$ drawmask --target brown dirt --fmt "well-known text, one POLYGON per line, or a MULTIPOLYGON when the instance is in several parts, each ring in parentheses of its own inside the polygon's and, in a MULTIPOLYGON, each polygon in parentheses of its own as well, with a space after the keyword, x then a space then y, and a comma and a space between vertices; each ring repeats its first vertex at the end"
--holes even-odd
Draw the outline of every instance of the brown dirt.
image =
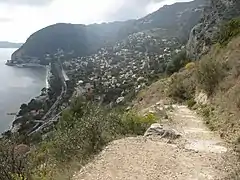
MULTIPOLYGON (((144 180, 209 180, 227 179, 226 175, 231 171, 233 162, 229 163, 226 159, 230 159, 231 150, 218 136, 218 135, 208 129, 203 122, 202 118, 195 113, 184 106, 175 105, 173 111, 168 113, 172 120, 168 125, 178 130, 182 134, 182 138, 174 142, 170 142, 156 137, 145 138, 147 137, 131 137, 115 141, 109 144, 100 155, 97 156, 94 161, 90 163, 74 175, 74 180, 133 180, 137 179, 144 180)), ((155 106, 164 106, 160 103, 156 103, 155 106)))

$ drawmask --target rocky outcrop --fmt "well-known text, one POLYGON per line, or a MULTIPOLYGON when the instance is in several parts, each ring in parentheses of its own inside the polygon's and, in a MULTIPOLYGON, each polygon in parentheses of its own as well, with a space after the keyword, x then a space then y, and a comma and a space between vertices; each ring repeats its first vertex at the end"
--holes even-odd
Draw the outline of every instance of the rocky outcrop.
POLYGON ((209 104, 209 100, 207 94, 203 92, 198 92, 200 93, 196 93, 195 98, 196 99, 194 99, 197 104, 201 105, 205 105, 209 104))
POLYGON ((195 60, 199 59, 202 55, 206 54, 209 50, 211 45, 213 44, 217 34, 218 34, 220 27, 223 22, 239 16, 240 14, 240 1, 238 0, 206 0, 204 11, 200 23, 194 26, 194 27, 191 31, 187 45, 187 53, 190 58, 195 60))
POLYGON ((155 123, 151 125, 150 128, 148 128, 144 135, 145 137, 154 136, 159 136, 161 138, 172 139, 176 139, 181 137, 181 134, 175 130, 173 129, 167 128, 162 125, 158 123, 155 123))

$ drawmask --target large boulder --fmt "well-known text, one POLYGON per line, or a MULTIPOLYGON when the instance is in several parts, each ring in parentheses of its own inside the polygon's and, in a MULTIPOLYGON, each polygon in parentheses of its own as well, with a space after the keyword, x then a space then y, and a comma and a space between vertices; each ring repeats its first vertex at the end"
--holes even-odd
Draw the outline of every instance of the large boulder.
POLYGON ((201 91, 202 92, 196 93, 195 98, 196 99, 194 99, 197 104, 201 105, 205 105, 209 104, 209 100, 207 94, 201 91))
POLYGON ((171 139, 172 141, 172 139, 176 139, 181 137, 181 134, 177 131, 175 129, 167 128, 162 125, 158 123, 155 123, 151 125, 147 130, 144 135, 145 137, 154 136, 159 136, 161 138, 171 139))

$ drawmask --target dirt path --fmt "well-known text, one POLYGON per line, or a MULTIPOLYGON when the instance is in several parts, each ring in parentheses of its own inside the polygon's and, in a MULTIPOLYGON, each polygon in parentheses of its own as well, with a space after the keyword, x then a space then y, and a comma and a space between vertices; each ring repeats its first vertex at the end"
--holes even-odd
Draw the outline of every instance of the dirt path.
POLYGON ((173 143, 168 143, 165 141, 156 137, 147 138, 143 137, 127 138, 115 141, 109 144, 105 149, 93 162, 89 164, 74 176, 74 180, 134 180, 136 179, 143 180, 212 180, 223 179, 231 168, 228 164, 226 160, 229 150, 222 140, 215 134, 207 129, 202 120, 196 113, 183 106, 175 106, 173 111, 168 113, 172 120, 171 126, 178 130, 182 135, 181 139, 173 143))
POLYGON ((220 153, 228 152, 226 151, 228 150, 226 145, 220 138, 217 134, 209 130, 204 123, 202 118, 200 117, 194 112, 189 109, 185 106, 175 106, 175 110, 172 114, 172 118, 176 128, 179 132, 181 132, 184 138, 187 142, 186 141, 185 148, 187 149, 191 149, 195 151, 205 152, 220 153))

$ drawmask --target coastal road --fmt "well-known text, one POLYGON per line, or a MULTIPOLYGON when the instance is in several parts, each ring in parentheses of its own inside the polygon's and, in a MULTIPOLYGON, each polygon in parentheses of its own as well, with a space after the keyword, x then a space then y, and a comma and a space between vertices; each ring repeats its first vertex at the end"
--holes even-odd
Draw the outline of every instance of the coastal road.
POLYGON ((54 112, 58 105, 60 105, 63 98, 66 94, 67 90, 67 87, 66 80, 69 80, 64 70, 63 70, 61 65, 57 64, 57 65, 61 66, 59 67, 61 68, 57 67, 58 71, 58 76, 60 77, 62 84, 62 89, 61 93, 58 97, 54 104, 52 106, 44 116, 42 119, 42 121, 37 122, 33 129, 28 135, 29 136, 40 131, 46 127, 47 127, 54 122, 60 117, 61 112, 56 115, 52 118, 49 118, 53 116, 54 112))
POLYGON ((35 124, 37 125, 33 128, 34 130, 27 135, 30 136, 34 134, 43 130, 44 130, 44 128, 51 126, 54 122, 58 122, 59 119, 62 112, 62 111, 60 112, 52 118, 51 119, 47 121, 39 120, 37 120, 33 121, 39 124, 35 124))

